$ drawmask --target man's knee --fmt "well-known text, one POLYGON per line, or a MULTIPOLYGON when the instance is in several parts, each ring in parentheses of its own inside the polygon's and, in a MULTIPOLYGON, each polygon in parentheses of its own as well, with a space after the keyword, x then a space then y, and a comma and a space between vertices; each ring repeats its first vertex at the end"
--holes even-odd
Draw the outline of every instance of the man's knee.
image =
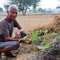
POLYGON ((9 42, 2 42, 0 45, 0 49, 3 49, 8 46, 13 49, 15 50, 19 48, 19 42, 17 41, 11 41, 9 42))
POLYGON ((19 48, 19 43, 18 42, 14 42, 12 48, 16 50, 19 48))
POLYGON ((16 49, 20 48, 19 47, 19 43, 17 41, 15 45, 16 49))
POLYGON ((22 38, 27 35, 26 33, 22 31, 21 34, 21 38, 22 38))

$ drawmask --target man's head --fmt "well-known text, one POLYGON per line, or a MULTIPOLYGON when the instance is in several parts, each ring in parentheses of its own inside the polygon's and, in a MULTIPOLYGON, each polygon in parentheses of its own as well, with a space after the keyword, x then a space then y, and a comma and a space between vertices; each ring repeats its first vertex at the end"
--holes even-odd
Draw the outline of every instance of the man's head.
POLYGON ((8 14, 7 17, 11 20, 15 19, 17 16, 18 9, 16 5, 11 5, 8 7, 7 14, 8 14))

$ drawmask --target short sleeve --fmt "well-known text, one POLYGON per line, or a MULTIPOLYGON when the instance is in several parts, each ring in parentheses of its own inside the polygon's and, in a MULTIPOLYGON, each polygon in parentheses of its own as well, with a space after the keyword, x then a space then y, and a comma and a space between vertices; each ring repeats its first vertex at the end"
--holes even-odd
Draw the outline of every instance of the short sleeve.
POLYGON ((14 27, 16 27, 20 26, 16 20, 14 20, 14 27))
POLYGON ((8 25, 6 23, 2 22, 0 22, 0 34, 9 34, 8 25))

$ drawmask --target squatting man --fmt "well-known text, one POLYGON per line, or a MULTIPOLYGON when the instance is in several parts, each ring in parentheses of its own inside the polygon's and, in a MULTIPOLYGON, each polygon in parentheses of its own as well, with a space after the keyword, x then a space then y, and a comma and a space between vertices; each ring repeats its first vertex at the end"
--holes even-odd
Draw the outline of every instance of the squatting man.
POLYGON ((18 11, 18 9, 16 5, 10 5, 7 10, 7 16, 1 19, 0 22, 0 55, 3 51, 5 55, 5 56, 10 57, 14 57, 16 56, 12 54, 11 51, 14 50, 18 49, 19 46, 18 39, 23 37, 27 35, 25 34, 27 33, 23 32, 23 30, 19 24, 16 19, 18 11), (13 28, 16 27, 18 28, 18 32, 16 34, 14 38, 12 38, 13 28))

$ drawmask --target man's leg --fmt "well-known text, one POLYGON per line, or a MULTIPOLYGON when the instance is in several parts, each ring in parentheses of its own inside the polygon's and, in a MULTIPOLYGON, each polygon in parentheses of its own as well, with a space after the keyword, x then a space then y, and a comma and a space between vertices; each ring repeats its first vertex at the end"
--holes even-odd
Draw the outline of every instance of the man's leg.
POLYGON ((5 52, 12 51, 14 49, 8 46, 6 46, 6 47, 0 50, 0 53, 5 52))
POLYGON ((27 35, 26 33, 22 31, 21 34, 21 38, 22 38, 27 35))
POLYGON ((9 57, 14 57, 10 51, 15 50, 17 50, 19 46, 19 43, 15 41, 8 41, 10 42, 5 42, 1 43, 0 48, 2 48, 0 51, 0 53, 5 52, 5 55, 9 57))
POLYGON ((10 41, 6 42, 1 42, 0 47, 0 52, 10 51, 13 50, 17 50, 19 46, 19 43, 16 41, 10 41))

